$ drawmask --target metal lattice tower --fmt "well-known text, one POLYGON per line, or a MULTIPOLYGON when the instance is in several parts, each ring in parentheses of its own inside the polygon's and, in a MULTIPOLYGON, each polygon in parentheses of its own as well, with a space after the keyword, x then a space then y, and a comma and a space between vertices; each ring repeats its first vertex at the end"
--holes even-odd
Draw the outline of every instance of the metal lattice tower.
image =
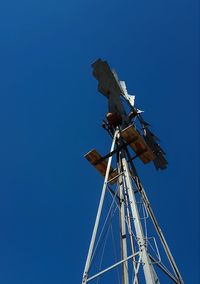
POLYGON ((135 106, 135 97, 128 94, 126 89, 125 82, 121 82, 114 71, 112 71, 107 63, 99 59, 92 65, 93 69, 93 74, 98 81, 98 89, 108 100, 108 112, 106 118, 103 123, 103 126, 112 138, 112 144, 109 153, 103 157, 94 149, 87 153, 85 156, 90 163, 104 176, 104 181, 92 235, 82 280, 82 284, 90 283, 107 283, 138 284, 146 283, 150 284, 163 283, 175 283, 184 284, 182 278, 152 209, 135 167, 134 161, 137 157, 145 164, 153 161, 156 169, 165 169, 167 165, 164 152, 158 143, 158 139, 149 129, 149 124, 142 118, 141 113, 135 106), (115 258, 112 258, 109 247, 107 248, 109 234, 111 235, 110 239, 115 243, 115 258), (109 195, 109 200, 107 206, 107 211, 105 211, 106 195, 109 195), (106 261, 106 252, 110 259, 106 261), (113 237, 118 236, 116 241, 113 237), (116 271, 117 276, 113 277, 116 271), (98 265, 93 265, 96 261, 98 265))

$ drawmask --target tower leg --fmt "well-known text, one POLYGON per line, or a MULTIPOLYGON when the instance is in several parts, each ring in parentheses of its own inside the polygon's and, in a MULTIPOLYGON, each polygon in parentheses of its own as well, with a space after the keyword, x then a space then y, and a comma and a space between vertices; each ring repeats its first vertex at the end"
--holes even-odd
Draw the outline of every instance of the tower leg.
MULTIPOLYGON (((129 234, 130 240, 131 249, 133 256, 135 253, 135 249, 133 235, 132 231, 131 220, 129 208, 129 201, 128 199, 126 187, 124 189, 124 197, 126 205, 127 217, 127 222, 129 234)), ((136 261, 136 257, 134 255, 133 260, 133 268, 135 272, 134 280, 134 284, 138 284, 137 268, 138 268, 136 261)))
POLYGON ((156 284, 156 282, 154 272, 152 268, 151 262, 147 252, 146 245, 146 241, 144 237, 143 229, 140 221, 140 217, 137 206, 136 200, 134 194, 130 177, 130 175, 127 162, 125 157, 123 154, 122 159, 122 164, 124 173, 124 177, 125 181, 130 204, 132 215, 134 220, 134 224, 135 228, 137 241, 139 245, 140 249, 141 259, 143 263, 143 269, 146 282, 146 283, 151 284, 156 284))
POLYGON ((140 187, 141 191, 140 192, 142 196, 143 200, 148 212, 153 224, 156 231, 162 244, 169 261, 170 264, 174 272, 174 273, 179 281, 180 284, 182 284, 184 283, 180 273, 173 257, 170 250, 163 233, 159 226, 155 216, 149 202, 146 194, 143 187, 140 182, 140 187))
MULTIPOLYGON (((123 182, 122 175, 120 175, 118 180, 120 204, 120 209, 119 207, 120 213, 120 233, 121 247, 121 251, 122 259, 126 259, 127 257, 127 241, 126 230, 125 203, 124 195, 123 190, 123 182)), ((122 283, 125 284, 129 284, 128 267, 128 261, 126 261, 122 263, 122 283)), ((118 167, 118 171, 120 174, 121 170, 121 164, 119 160, 118 167)))
MULTIPOLYGON (((184 284, 184 282, 179 271, 175 261, 170 250, 163 233, 159 226, 156 218, 154 214, 147 196, 136 170, 136 169, 132 161, 130 163, 133 175, 133 178, 138 190, 139 191, 141 195, 146 208, 151 219, 158 236, 161 242, 166 254, 170 264, 173 270, 176 277, 177 277, 178 283, 183 284, 184 284)), ((130 155, 128 151, 126 151, 129 159, 130 159, 130 155)))
MULTIPOLYGON (((107 168, 103 186, 101 196, 97 213, 94 227, 91 240, 90 243, 88 254, 87 258, 83 275, 82 284, 86 284, 87 283, 88 273, 90 266, 93 252, 96 236, 99 224, 101 214, 104 200, 107 186, 110 170, 112 160, 112 156, 110 156, 108 160, 107 168)), ((112 152, 114 149, 118 132, 118 130, 116 130, 114 135, 110 152, 112 152)))

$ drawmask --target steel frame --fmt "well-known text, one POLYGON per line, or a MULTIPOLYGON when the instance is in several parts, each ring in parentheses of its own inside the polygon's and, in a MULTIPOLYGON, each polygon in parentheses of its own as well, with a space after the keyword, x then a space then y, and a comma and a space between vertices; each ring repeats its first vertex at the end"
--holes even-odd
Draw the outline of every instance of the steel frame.
POLYGON ((114 132, 111 148, 109 154, 105 156, 109 158, 101 195, 96 217, 85 266, 83 275, 82 284, 85 284, 95 279, 119 265, 122 265, 122 283, 127 284, 131 283, 135 284, 139 284, 138 273, 142 265, 144 275, 145 283, 150 284, 158 284, 160 283, 153 266, 153 257, 149 255, 147 248, 147 240, 144 234, 140 216, 135 196, 136 192, 139 192, 146 210, 153 224, 171 266, 175 275, 171 274, 162 263, 155 263, 169 278, 169 279, 178 284, 184 284, 182 278, 162 232, 159 226, 141 182, 134 165, 131 157, 127 149, 128 144, 124 147, 120 146, 120 132, 118 128, 114 132), (116 192, 111 192, 113 196, 113 200, 117 202, 115 199, 117 195, 120 220, 121 259, 121 260, 110 266, 104 269, 92 276, 89 276, 89 271, 93 257, 96 238, 102 211, 106 190, 110 188, 108 187, 109 179, 108 181, 112 160, 114 154, 117 154, 118 179, 118 188, 116 192), (133 265, 134 277, 133 281, 130 280, 128 269, 128 260, 132 260, 133 265), (132 255, 128 256, 127 257, 127 235, 130 239, 132 255), (136 234, 135 241, 137 244, 137 248, 135 247, 132 226, 136 234), (131 179, 134 181, 137 191, 133 187, 131 179), (133 218, 132 222, 130 215, 133 218), (128 233, 126 231, 126 224, 128 233))

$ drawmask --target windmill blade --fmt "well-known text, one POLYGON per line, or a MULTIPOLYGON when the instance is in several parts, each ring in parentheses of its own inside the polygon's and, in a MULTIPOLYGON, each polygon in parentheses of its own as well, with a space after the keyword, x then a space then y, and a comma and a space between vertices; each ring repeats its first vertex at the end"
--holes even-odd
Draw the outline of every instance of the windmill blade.
POLYGON ((153 160, 155 166, 157 170, 162 169, 162 170, 167 168, 167 165, 168 163, 164 156, 165 154, 164 150, 163 150, 157 142, 156 140, 159 139, 147 128, 145 129, 144 138, 145 140, 148 145, 154 153, 156 155, 156 159, 153 160))
POLYGON ((154 162, 154 165, 157 170, 161 169, 162 170, 166 169, 168 164, 167 160, 165 159, 163 155, 158 154, 156 158, 153 162, 154 162))
POLYGON ((160 140, 155 134, 150 131, 148 127, 145 128, 146 133, 147 131, 149 136, 150 134, 152 138, 157 141, 160 142, 160 140))
POLYGON ((138 118, 139 120, 142 125, 142 126, 146 128, 146 126, 151 126, 149 123, 145 121, 141 115, 140 113, 138 116, 138 118))
POLYGON ((167 168, 167 165, 168 163, 164 156, 166 154, 164 151, 157 142, 161 141, 160 140, 157 136, 150 131, 148 127, 149 125, 142 117, 140 114, 138 118, 143 128, 144 133, 143 136, 146 142, 156 156, 156 157, 153 161, 156 169, 158 170, 160 169, 162 170, 167 168))

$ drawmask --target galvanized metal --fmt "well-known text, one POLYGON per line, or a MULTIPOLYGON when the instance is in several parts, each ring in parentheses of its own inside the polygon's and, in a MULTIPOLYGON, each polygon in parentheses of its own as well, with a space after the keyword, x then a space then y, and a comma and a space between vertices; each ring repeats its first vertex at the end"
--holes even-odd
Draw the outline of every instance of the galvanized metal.
POLYGON ((133 254, 124 259, 123 259, 112 265, 103 270, 96 274, 92 276, 87 279, 87 284, 90 281, 95 279, 105 273, 111 270, 124 263, 125 262, 126 262, 134 257, 140 253, 136 253, 134 254, 133 254))
POLYGON ((134 191, 132 187, 130 176, 130 172, 129 171, 127 162, 124 154, 123 153, 122 162, 126 186, 130 202, 131 212, 132 210, 133 221, 136 233, 137 240, 140 248, 141 257, 143 264, 143 269, 145 277, 146 283, 151 284, 156 284, 155 279, 152 268, 151 262, 147 253, 146 246, 146 241, 144 237, 143 229, 140 221, 140 217, 137 206, 136 200, 134 195, 134 191))
MULTIPOLYGON (((120 233, 121 247, 121 251, 122 259, 126 259, 127 257, 127 241, 126 228, 125 209, 125 202, 123 188, 124 188, 123 183, 123 179, 122 174, 120 177, 119 175, 118 183, 119 191, 118 189, 119 194, 120 204, 120 233)), ((127 261, 122 263, 122 272, 123 270, 122 277, 122 283, 125 284, 129 284, 129 276, 128 267, 128 263, 127 261)), ((118 171, 120 174, 121 170, 121 160, 119 160, 118 163, 118 171)))
MULTIPOLYGON (((87 283, 88 273, 92 256, 94 245, 98 228, 100 218, 102 210, 104 199, 106 191, 111 164, 112 160, 112 156, 110 156, 108 160, 107 168, 105 176, 105 178, 103 186, 100 200, 96 218, 94 227, 90 244, 87 258, 84 271, 83 276, 82 284, 83 284, 87 283)), ((118 134, 118 130, 116 130, 114 136, 110 151, 113 151, 115 146, 116 139, 118 134)))

